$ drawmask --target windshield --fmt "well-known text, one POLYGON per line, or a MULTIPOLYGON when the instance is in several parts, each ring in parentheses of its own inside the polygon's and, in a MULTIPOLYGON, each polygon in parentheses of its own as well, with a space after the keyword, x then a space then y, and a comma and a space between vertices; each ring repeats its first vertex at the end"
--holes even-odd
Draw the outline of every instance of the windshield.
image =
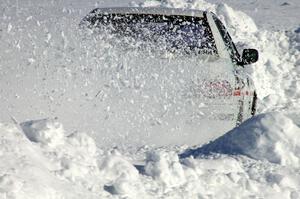
POLYGON ((84 20, 88 23, 90 28, 97 28, 97 29, 109 31, 109 33, 124 37, 133 39, 138 42, 143 42, 149 44, 155 44, 151 47, 158 47, 161 49, 165 49, 169 51, 183 51, 187 53, 208 54, 217 54, 216 46, 209 26, 205 18, 186 16, 175 16, 177 15, 169 16, 160 15, 138 14, 104 14, 102 13, 98 14, 94 11, 84 20))

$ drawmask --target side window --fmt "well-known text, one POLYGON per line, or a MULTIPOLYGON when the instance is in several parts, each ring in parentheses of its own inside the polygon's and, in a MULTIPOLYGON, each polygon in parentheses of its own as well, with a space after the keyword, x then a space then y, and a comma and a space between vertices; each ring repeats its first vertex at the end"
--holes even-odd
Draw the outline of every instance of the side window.
POLYGON ((240 56, 228 32, 225 27, 219 19, 214 15, 213 14, 213 18, 219 31, 226 46, 228 51, 229 52, 231 57, 234 62, 239 62, 240 58, 240 56))

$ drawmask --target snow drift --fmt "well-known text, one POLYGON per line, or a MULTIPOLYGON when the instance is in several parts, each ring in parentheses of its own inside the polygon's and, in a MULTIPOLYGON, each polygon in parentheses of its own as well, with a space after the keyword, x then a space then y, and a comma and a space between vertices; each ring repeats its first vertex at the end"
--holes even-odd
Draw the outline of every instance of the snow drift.
POLYGON ((300 128, 293 123, 289 118, 279 113, 269 113, 267 114, 262 114, 254 117, 245 122, 240 126, 225 134, 225 135, 198 149, 188 151, 182 156, 187 156, 192 155, 196 157, 204 154, 217 153, 235 155, 245 155, 258 160, 266 160, 275 163, 291 166, 298 167, 300 162, 300 128))
POLYGON ((250 198, 254 196, 265 198, 296 198, 300 196, 300 178, 298 170, 298 155, 296 149, 299 145, 299 140, 289 140, 293 135, 300 132, 290 120, 279 114, 264 114, 248 121, 242 126, 224 136, 228 142, 222 145, 221 141, 217 140, 209 146, 205 146, 195 154, 196 158, 190 156, 179 159, 178 154, 170 149, 154 149, 146 152, 145 165, 134 165, 129 158, 116 150, 102 151, 96 148, 93 139, 83 133, 69 133, 63 129, 62 125, 56 121, 50 120, 41 120, 23 122, 21 128, 14 124, 0 124, 0 198, 7 198, 132 198, 241 198, 250 198), (218 152, 223 154, 204 155, 203 151, 208 152, 218 152), (269 127, 269 122, 278 122, 273 127, 269 127), (278 139, 275 148, 272 148, 274 139, 278 139), (247 158, 241 154, 253 157, 257 160, 247 158), (52 139, 58 134, 62 136, 58 139, 52 139), (276 162, 275 164, 264 160, 276 162), (251 130, 256 133, 252 134, 251 130), (239 150, 239 154, 235 153, 239 150))
MULTIPOLYGON (((70 144, 62 144, 65 138, 62 137, 59 141, 60 145, 51 145, 51 147, 46 145, 43 147, 44 144, 53 144, 53 139, 46 139, 33 144, 29 141, 21 129, 14 125, 10 125, 0 124, 0 131, 1 141, 0 152, 1 156, 0 169, 0 197, 3 198, 75 198, 96 198, 96 194, 90 193, 85 193, 80 183, 92 183, 88 178, 88 174, 94 172, 93 158, 93 154, 86 152, 87 149, 80 150, 78 146, 70 144), (65 179, 73 179, 75 183, 68 183, 65 179), (80 177, 78 173, 82 174, 80 177)), ((41 135, 46 134, 45 129, 49 127, 57 131, 52 130, 52 135, 48 134, 48 138, 54 138, 60 131, 53 123, 43 121, 42 123, 47 124, 47 127, 39 122, 35 123, 42 128, 31 130, 32 135, 37 132, 40 134, 36 136, 31 136, 31 139, 40 140, 41 135)), ((94 182, 92 186, 97 186, 94 182)), ((80 143, 79 138, 76 142, 80 143)), ((28 127, 26 132, 29 133, 28 127)), ((96 178, 95 172, 94 177, 96 178)))

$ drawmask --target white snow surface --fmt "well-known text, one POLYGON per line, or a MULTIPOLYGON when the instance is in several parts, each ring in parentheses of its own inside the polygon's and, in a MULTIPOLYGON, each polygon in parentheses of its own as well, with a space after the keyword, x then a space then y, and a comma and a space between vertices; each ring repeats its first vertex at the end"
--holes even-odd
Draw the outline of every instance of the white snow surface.
POLYGON ((208 156, 203 153, 197 158, 191 156, 179 159, 178 154, 174 151, 163 149, 149 150, 146 154, 145 165, 133 165, 129 157, 121 154, 115 149, 105 152, 98 150, 93 139, 83 133, 73 133, 68 135, 63 129, 61 124, 51 120, 42 120, 23 122, 21 127, 15 124, 0 124, 0 136, 1 140, 0 151, 0 198, 7 198, 156 198, 250 198, 254 197, 263 198, 298 198, 300 194, 299 188, 300 184, 299 159, 299 150, 300 140, 289 140, 299 131, 286 116, 278 114, 268 114, 253 118, 226 136, 225 143, 220 145, 218 139, 215 147, 213 142, 211 149, 206 149, 212 152, 219 152, 208 156), (56 133, 48 134, 55 129, 62 135, 57 138, 56 133), (279 123, 274 126, 268 125, 275 121, 279 123), (228 151, 234 151, 233 155, 228 155, 228 151), (257 142, 257 147, 251 144, 252 142, 257 142), (286 146, 287 143, 295 145, 286 146), (252 139, 250 143, 245 141, 252 139), (287 127, 285 131, 281 129, 287 127), (253 136, 252 132, 256 132, 253 136))
MULTIPOLYGON (((86 125, 95 115, 89 114, 95 107, 96 102, 90 95, 94 92, 102 98, 107 97, 91 84, 96 75, 90 75, 89 61, 93 62, 98 59, 92 49, 106 44, 102 43, 89 47, 90 41, 85 41, 87 52, 73 50, 81 47, 82 43, 76 43, 79 34, 66 31, 78 26, 79 21, 90 9, 100 4, 90 1, 85 5, 60 1, 43 1, 37 6, 34 1, 14 2, 6 0, 0 2, 0 7, 3 12, 0 16, 0 98, 1 102, 0 145, 0 198, 161 198, 300 198, 300 119, 300 91, 299 87, 300 61, 300 24, 285 29, 282 20, 280 30, 257 27, 253 19, 241 11, 235 10, 226 4, 212 3, 201 0, 190 1, 178 0, 148 1, 129 4, 136 6, 155 6, 178 7, 209 10, 217 14, 226 25, 239 48, 249 47, 258 48, 260 55, 260 61, 247 69, 254 80, 259 96, 259 115, 252 118, 223 136, 203 146, 189 148, 185 146, 155 149, 150 146, 143 147, 133 155, 130 148, 124 149, 120 146, 108 149, 97 146, 89 129, 84 132, 86 125), (82 108, 77 110, 70 102, 74 102, 82 108), (74 56, 82 59, 73 61, 74 56), (137 155, 141 161, 135 162, 137 155), (23 122, 17 122, 12 116, 23 122), (39 119, 49 117, 53 119, 39 119)), ((298 7, 291 1, 287 1, 292 10, 298 7)), ((108 63, 115 57, 104 57, 108 63)), ((288 20, 299 20, 292 15, 288 20)), ((109 4, 120 5, 120 1, 109 4)), ((106 110, 109 118, 109 106, 106 110)), ((268 11, 276 16, 276 12, 268 11)), ((240 5, 243 11, 243 1, 240 5)), ((288 9, 285 5, 281 8, 288 9)))
POLYGON ((266 114, 261 114, 252 118, 245 122, 240 126, 236 128, 217 139, 197 149, 185 152, 184 156, 194 155, 194 156, 211 153, 219 153, 235 155, 240 154, 245 155, 258 160, 266 160, 270 162, 288 166, 294 166, 298 167, 300 160, 299 152, 300 148, 300 128, 296 125, 287 117, 278 113, 270 113, 266 114))

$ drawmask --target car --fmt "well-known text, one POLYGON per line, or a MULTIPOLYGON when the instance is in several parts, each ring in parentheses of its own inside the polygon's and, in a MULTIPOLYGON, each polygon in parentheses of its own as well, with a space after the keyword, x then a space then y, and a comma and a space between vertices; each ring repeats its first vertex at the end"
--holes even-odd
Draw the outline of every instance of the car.
MULTIPOLYGON (((126 139, 136 140, 137 145, 153 144, 157 146, 176 145, 200 145, 208 142, 224 134, 255 114, 257 97, 253 82, 245 70, 244 66, 254 63, 258 60, 258 51, 254 49, 244 49, 240 55, 229 33, 221 21, 214 13, 197 10, 168 8, 114 7, 112 8, 97 8, 91 11, 80 23, 80 27, 91 30, 98 34, 107 34, 118 39, 127 38, 121 41, 125 53, 130 50, 129 46, 134 46, 140 51, 146 48, 151 48, 158 60, 163 53, 169 53, 179 60, 191 60, 197 57, 201 58, 206 64, 201 61, 196 61, 192 63, 190 74, 186 74, 183 83, 184 92, 175 92, 174 101, 185 101, 179 105, 175 103, 167 107, 165 112, 159 110, 155 112, 150 109, 164 103, 164 99, 152 105, 156 98, 148 101, 149 109, 153 117, 143 120, 144 124, 149 122, 149 126, 137 125, 125 128, 128 135, 126 139), (147 136, 142 136, 143 132, 147 132, 147 136), (134 41, 139 45, 133 45, 134 41)), ((122 112, 122 107, 126 110, 127 104, 116 110, 122 112)), ((128 119, 128 123, 134 123, 133 119, 128 119)), ((136 104, 135 108, 146 107, 136 104)), ((115 129, 119 125, 120 121, 115 123, 115 129)), ((124 130, 125 125, 121 125, 120 130, 124 130)), ((127 141, 121 139, 120 143, 127 141)), ((177 82, 176 77, 173 81, 177 82)))

